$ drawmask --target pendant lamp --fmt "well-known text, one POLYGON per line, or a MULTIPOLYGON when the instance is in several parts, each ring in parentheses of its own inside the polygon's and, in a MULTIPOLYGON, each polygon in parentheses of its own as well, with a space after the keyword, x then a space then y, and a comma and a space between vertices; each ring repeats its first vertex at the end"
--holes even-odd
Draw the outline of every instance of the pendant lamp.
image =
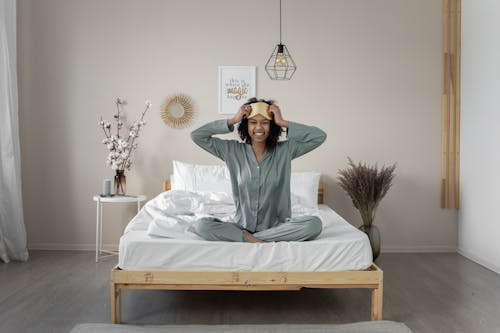
POLYGON ((275 48, 265 66, 265 69, 271 80, 290 80, 297 68, 285 44, 282 43, 282 17, 281 10, 282 8, 280 0, 280 42, 275 48))

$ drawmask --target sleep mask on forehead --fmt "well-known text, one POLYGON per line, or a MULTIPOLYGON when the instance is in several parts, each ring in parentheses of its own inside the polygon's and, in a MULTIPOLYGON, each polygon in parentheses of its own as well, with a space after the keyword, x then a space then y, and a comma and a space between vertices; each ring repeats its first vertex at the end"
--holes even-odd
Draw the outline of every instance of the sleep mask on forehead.
POLYGON ((250 104, 252 110, 248 117, 246 118, 250 118, 254 117, 259 114, 266 118, 266 119, 270 120, 272 119, 270 115, 268 114, 269 104, 262 102, 258 102, 250 104))

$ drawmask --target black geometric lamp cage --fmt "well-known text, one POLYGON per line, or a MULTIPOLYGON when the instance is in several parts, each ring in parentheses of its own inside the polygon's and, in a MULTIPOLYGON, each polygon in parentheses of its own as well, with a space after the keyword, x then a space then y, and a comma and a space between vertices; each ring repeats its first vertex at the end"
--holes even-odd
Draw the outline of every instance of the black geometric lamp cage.
POLYGON ((295 72, 297 67, 287 48, 285 44, 282 43, 282 25, 281 4, 281 0, 280 1, 280 42, 275 48, 273 52, 265 65, 265 69, 267 73, 271 80, 290 80, 295 72))
POLYGON ((295 72, 297 67, 290 54, 285 44, 279 43, 275 48, 265 66, 265 69, 271 80, 290 80, 295 72))

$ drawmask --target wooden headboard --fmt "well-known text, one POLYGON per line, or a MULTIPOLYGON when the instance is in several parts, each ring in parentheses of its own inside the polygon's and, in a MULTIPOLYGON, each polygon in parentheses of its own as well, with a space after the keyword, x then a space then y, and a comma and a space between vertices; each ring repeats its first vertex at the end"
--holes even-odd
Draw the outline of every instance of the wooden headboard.
MULTIPOLYGON (((324 181, 320 180, 318 188, 318 203, 321 204, 325 204, 326 198, 326 185, 324 181)), ((163 188, 164 191, 170 190, 171 189, 171 185, 170 181, 164 181, 163 188)))
POLYGON ((318 203, 321 204, 325 204, 326 200, 326 185, 324 181, 320 180, 319 182, 318 189, 318 203))

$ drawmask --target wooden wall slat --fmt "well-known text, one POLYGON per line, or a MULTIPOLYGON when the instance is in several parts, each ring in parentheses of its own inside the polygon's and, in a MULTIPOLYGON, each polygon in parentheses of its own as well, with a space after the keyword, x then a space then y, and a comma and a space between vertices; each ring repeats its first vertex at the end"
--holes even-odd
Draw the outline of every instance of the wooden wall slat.
POLYGON ((442 14, 443 62, 442 114, 442 157, 441 180, 441 208, 459 208, 459 203, 460 165, 459 161, 460 155, 460 60, 461 0, 442 0, 442 6, 443 10, 442 14))

